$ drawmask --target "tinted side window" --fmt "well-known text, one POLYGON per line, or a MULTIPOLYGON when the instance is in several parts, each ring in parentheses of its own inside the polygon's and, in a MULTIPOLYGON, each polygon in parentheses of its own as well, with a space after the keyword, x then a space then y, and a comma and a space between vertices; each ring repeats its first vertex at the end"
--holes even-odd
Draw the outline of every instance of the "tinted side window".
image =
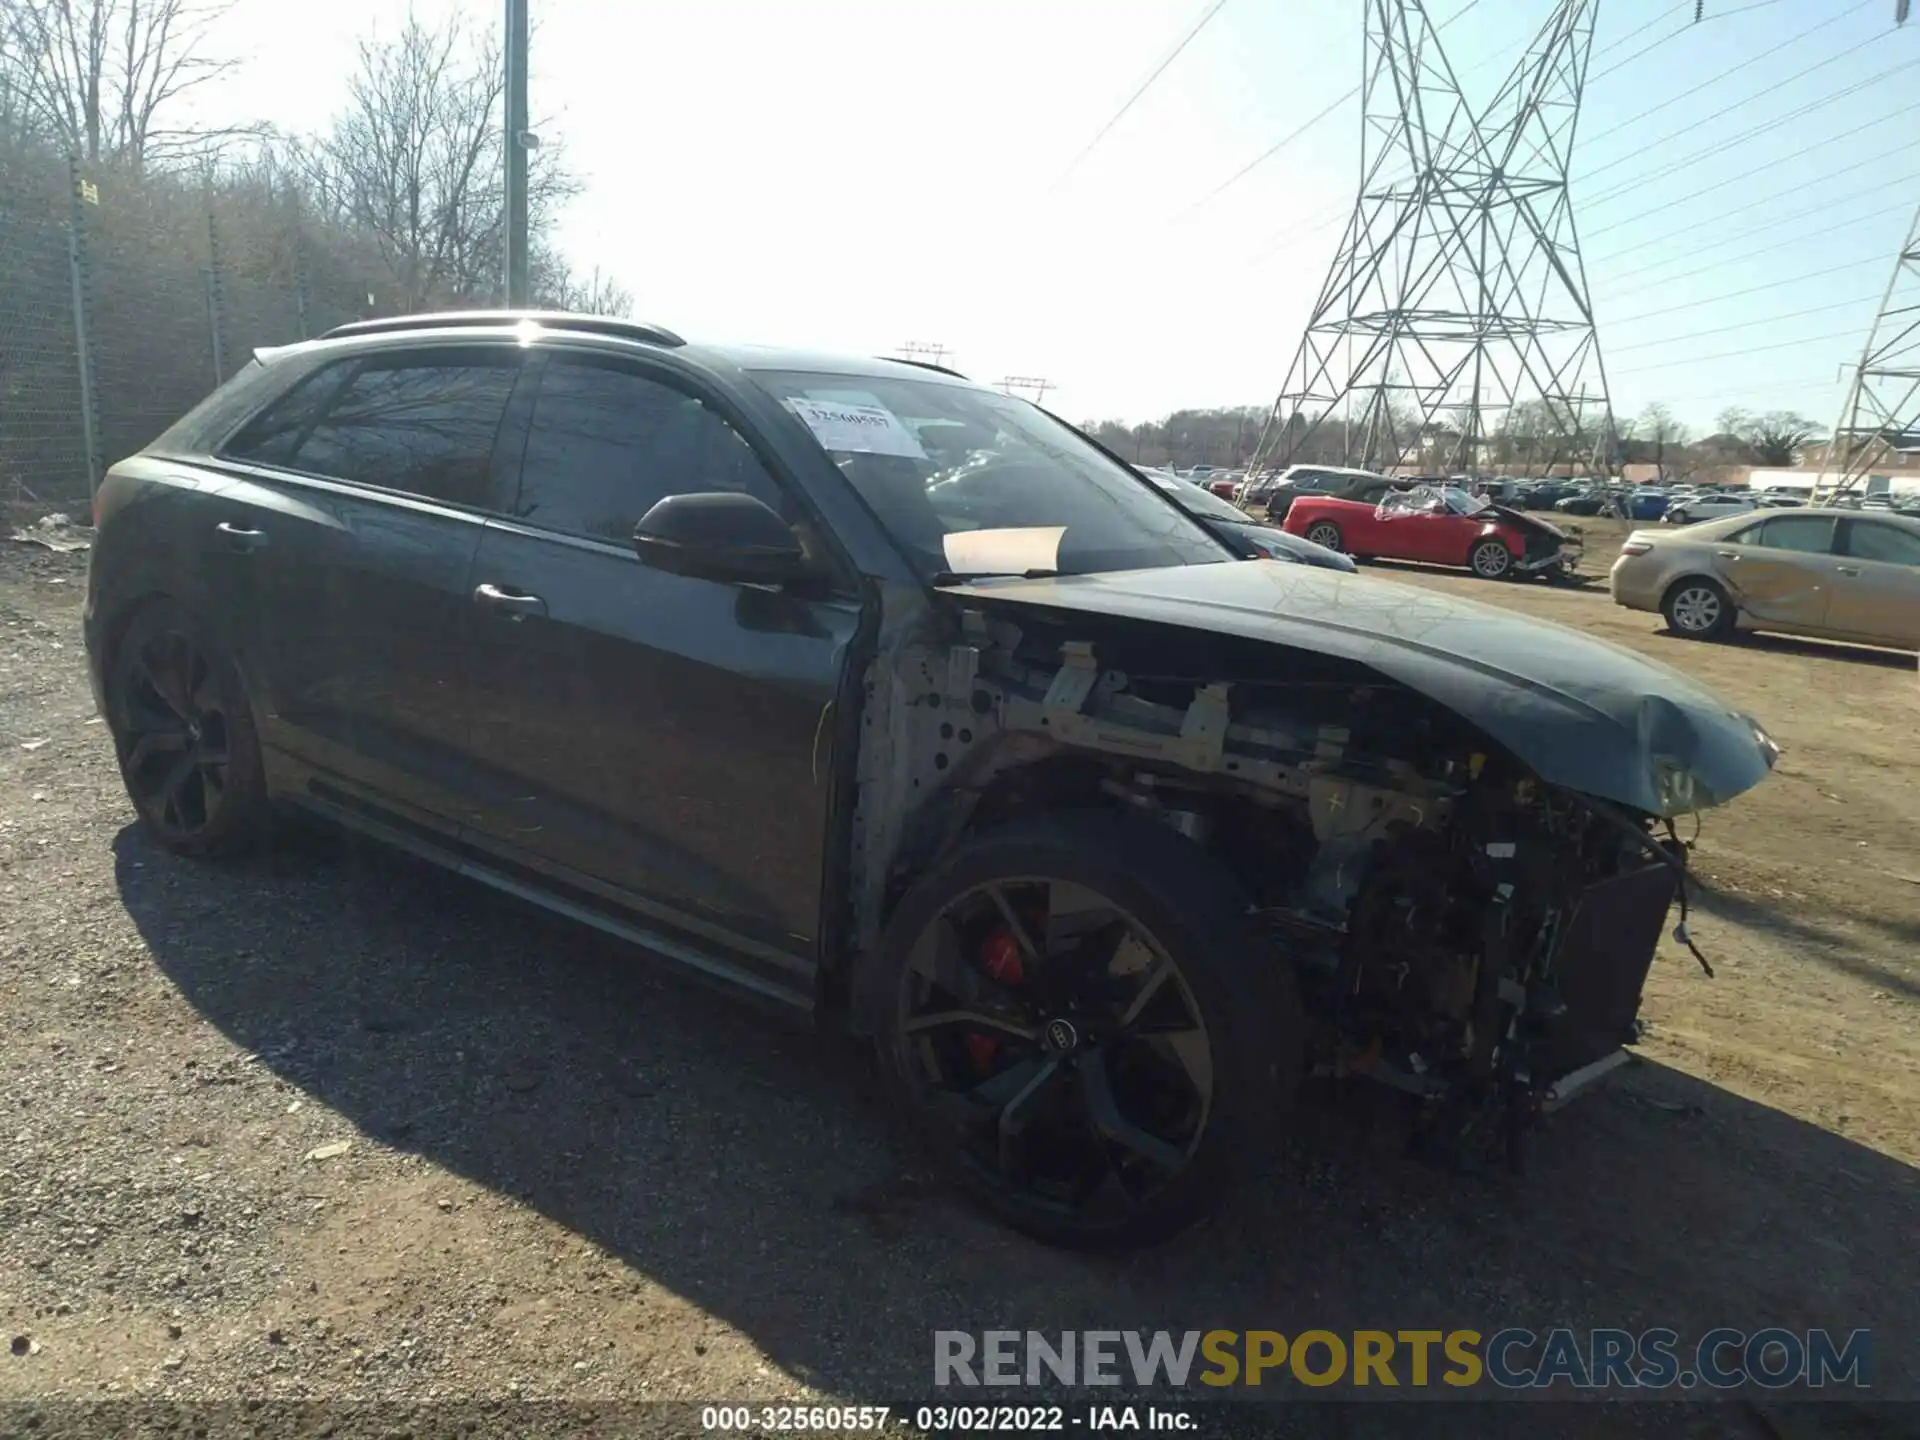
POLYGON ((277 465, 290 465, 297 447, 318 420, 328 402, 353 370, 354 361, 344 361, 325 367, 306 377, 244 425, 223 450, 233 458, 277 465))
POLYGON ((533 411, 515 515, 531 523, 573 534, 625 544, 648 509, 666 495, 718 491, 751 493, 785 514, 782 493, 743 438, 724 418, 687 393, 617 366, 556 357, 543 375, 533 411))
POLYGON ((1893 525, 1871 522, 1851 521, 1848 548, 1849 555, 1866 560, 1920 567, 1920 537, 1893 525))
POLYGON ((1833 521, 1830 517, 1810 516, 1780 516, 1768 520, 1758 528, 1758 533, 1744 532, 1741 537, 1747 543, 1772 548, 1808 553, 1826 553, 1830 550, 1833 531, 1833 521))
POLYGON ((518 371, 518 355, 485 352, 467 357, 434 356, 430 363, 402 358, 363 363, 300 445, 290 462, 293 468, 451 503, 479 506, 487 502, 490 465, 497 431, 518 371))

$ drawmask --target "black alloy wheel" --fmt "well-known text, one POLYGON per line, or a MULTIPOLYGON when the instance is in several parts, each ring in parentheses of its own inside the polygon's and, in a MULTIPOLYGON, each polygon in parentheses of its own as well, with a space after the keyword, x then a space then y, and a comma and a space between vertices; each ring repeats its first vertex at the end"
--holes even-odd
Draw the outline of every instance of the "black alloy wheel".
MULTIPOLYGON (((952 1178, 1014 1225, 1055 1243, 1084 1246, 1136 1243, 1176 1230, 1213 1197, 1237 1128, 1260 1109, 1276 1122, 1290 1087, 1277 1072, 1298 1062, 1289 973, 1269 975, 1279 1003, 1251 980, 1262 947, 1247 935, 1230 900, 1217 912, 1218 880, 1196 880, 1173 914, 1149 916, 1162 900, 1157 888, 1136 896, 1067 859, 1055 867, 969 866, 999 873, 958 875, 913 916, 913 935, 900 937, 886 1039, 905 1103, 952 1178), (1267 1014, 1281 1017, 1263 1035, 1255 1029, 1267 1014), (1265 1067, 1248 1063, 1259 1046, 1265 1067)), ((1139 839, 1178 878, 1201 853, 1170 832, 1139 839)), ((1115 831, 1131 828, 1108 820, 1104 840, 1114 850, 1115 831)))
POLYGON ((243 695, 223 655, 199 638, 184 613, 164 604, 137 616, 118 649, 108 692, 110 715, 122 777, 137 811, 164 847, 181 853, 208 854, 258 830, 266 809, 256 740, 243 695))

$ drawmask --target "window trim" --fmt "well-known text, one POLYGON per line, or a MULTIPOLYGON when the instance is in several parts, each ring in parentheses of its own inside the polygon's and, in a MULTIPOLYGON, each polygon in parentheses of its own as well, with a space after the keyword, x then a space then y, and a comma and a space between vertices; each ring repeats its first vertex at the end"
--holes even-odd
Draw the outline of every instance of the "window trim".
POLYGON ((535 343, 526 377, 529 392, 526 410, 519 418, 520 437, 507 509, 493 516, 492 522, 533 536, 621 556, 642 565, 632 545, 544 525, 515 513, 519 507, 532 431, 531 424, 546 377, 556 365, 575 364, 619 371, 676 391, 700 403, 727 424, 752 453, 793 514, 805 528, 804 541, 815 546, 825 572, 821 579, 835 594, 855 595, 859 573, 841 540, 821 514, 813 499, 750 417, 719 388, 700 373, 653 355, 568 342, 565 336, 535 343))
MULTIPOLYGON (((470 339, 461 341, 361 349, 325 362, 302 374, 240 420, 211 452, 214 459, 362 497, 392 500, 466 516, 493 517, 503 513, 497 508, 510 486, 517 497, 519 470, 518 458, 502 455, 503 442, 512 439, 517 402, 528 380, 530 352, 513 342, 470 339), (512 380, 488 450, 486 493, 479 505, 301 468, 296 465, 233 454, 228 449, 243 430, 299 390, 336 370, 341 376, 295 446, 295 452, 328 417, 355 380, 369 369, 395 369, 431 365, 433 356, 449 353, 489 353, 504 357, 512 380)), ((526 424, 517 422, 523 438, 526 424)))

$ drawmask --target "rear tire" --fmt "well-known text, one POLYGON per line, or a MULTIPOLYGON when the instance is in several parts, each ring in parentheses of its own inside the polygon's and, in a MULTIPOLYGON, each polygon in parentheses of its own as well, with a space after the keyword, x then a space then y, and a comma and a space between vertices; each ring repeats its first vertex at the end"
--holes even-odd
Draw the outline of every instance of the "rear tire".
POLYGON ((1304 536, 1308 541, 1338 552, 1344 553, 1342 533, 1336 524, 1326 521, 1320 521, 1310 526, 1304 536))
POLYGON ((201 624, 176 602, 161 599, 135 615, 114 650, 106 685, 107 712, 124 785, 146 829, 164 848, 183 856, 228 854, 262 838, 272 819, 258 739, 247 698, 234 665, 201 624))
POLYGON ((1483 579, 1498 580, 1509 578, 1512 572, 1513 554, 1506 544, 1497 538, 1489 538, 1477 542, 1470 551, 1468 559, 1469 566, 1476 575, 1483 579))
POLYGON ((1194 845, 1157 823, 1100 812, 1073 812, 1018 821, 975 837, 913 885, 891 919, 878 956, 873 1023, 885 1072, 907 1124, 949 1181, 1009 1225, 1049 1243, 1075 1248, 1111 1248, 1151 1242, 1183 1228, 1216 1198, 1231 1174, 1270 1148, 1271 1132, 1289 1109, 1303 1068, 1303 1023, 1292 970, 1247 918, 1245 898, 1222 869, 1194 845))
POLYGON ((1662 611, 1671 632, 1683 638, 1702 640, 1718 640, 1726 638, 1733 630, 1736 618, 1736 608, 1724 589, 1715 581, 1699 577, 1679 580, 1669 590, 1662 603, 1662 611))

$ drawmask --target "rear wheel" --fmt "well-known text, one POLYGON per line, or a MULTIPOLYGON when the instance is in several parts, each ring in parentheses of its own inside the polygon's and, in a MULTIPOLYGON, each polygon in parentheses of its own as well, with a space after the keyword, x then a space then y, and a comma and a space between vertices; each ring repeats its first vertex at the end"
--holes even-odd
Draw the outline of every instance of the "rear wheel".
POLYGON ((1311 542, 1336 551, 1343 551, 1343 538, 1338 526, 1331 522, 1321 521, 1310 526, 1304 537, 1311 542))
POLYGON ((1474 573, 1483 579, 1505 579, 1511 573, 1513 561, 1512 553, 1503 541, 1495 538, 1487 538, 1475 544, 1469 555, 1469 564, 1474 573))
POLYGON ((232 663, 185 610, 168 600, 147 607, 134 618, 115 651, 105 691, 122 779, 141 819, 163 847, 181 854, 205 855, 234 849, 262 833, 270 815, 258 742, 247 701, 232 663))
POLYGON ((1302 1067, 1299 1010, 1290 971, 1248 922, 1240 892, 1198 848, 1160 825, 1077 813, 1021 822, 981 835, 916 884, 897 909, 883 946, 878 1027, 884 1061, 911 1124, 953 1182, 1015 1227, 1058 1245, 1103 1247, 1142 1243, 1177 1231, 1217 1196, 1229 1171, 1258 1149, 1259 1130, 1284 1112, 1302 1067))
POLYGON ((1735 608, 1723 588, 1713 581, 1701 577, 1678 581, 1669 591, 1663 602, 1662 611, 1672 632, 1686 639, 1723 639, 1734 628, 1735 608))

